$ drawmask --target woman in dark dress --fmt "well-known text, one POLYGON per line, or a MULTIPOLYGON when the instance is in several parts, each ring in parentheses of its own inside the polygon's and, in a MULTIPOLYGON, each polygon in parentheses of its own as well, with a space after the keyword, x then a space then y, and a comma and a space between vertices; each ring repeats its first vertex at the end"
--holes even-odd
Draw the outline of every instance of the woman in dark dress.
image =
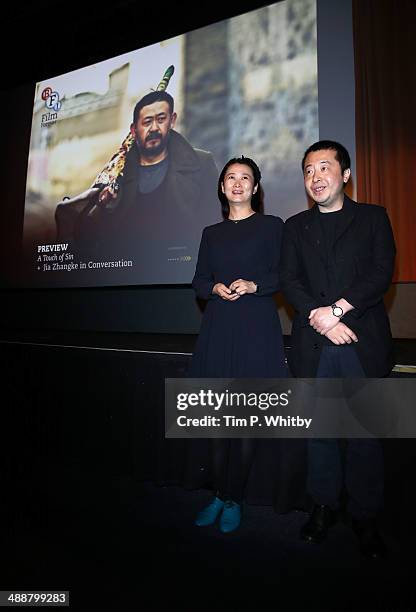
MULTIPOLYGON (((262 203, 261 199, 260 170, 250 158, 233 158, 225 165, 219 177, 218 192, 225 221, 204 229, 193 284, 197 296, 208 301, 191 366, 190 375, 195 378, 279 378, 287 375, 281 327, 273 296, 278 289, 278 267, 283 223, 280 218, 261 214, 262 203)), ((195 522, 199 527, 213 524, 220 515, 220 530, 228 533, 238 527, 241 519, 241 504, 254 455, 256 443, 255 439, 213 439, 212 444, 212 460, 214 487, 214 497, 210 504, 199 513, 195 522)))

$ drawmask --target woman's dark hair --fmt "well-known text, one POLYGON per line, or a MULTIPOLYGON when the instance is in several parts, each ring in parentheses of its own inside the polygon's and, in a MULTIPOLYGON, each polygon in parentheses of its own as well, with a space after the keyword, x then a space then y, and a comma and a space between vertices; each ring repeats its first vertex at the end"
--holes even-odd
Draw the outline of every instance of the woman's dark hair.
POLYGON ((254 179, 254 186, 258 186, 255 194, 253 194, 251 201, 251 206, 254 211, 261 213, 263 213, 263 190, 260 183, 261 179, 261 173, 259 168, 253 160, 247 157, 242 156, 239 158, 232 158, 226 163, 220 174, 218 182, 218 197, 221 203, 222 213, 224 218, 228 218, 230 210, 228 201, 225 195, 222 191, 222 186, 227 169, 234 164, 241 164, 250 167, 253 173, 254 179))

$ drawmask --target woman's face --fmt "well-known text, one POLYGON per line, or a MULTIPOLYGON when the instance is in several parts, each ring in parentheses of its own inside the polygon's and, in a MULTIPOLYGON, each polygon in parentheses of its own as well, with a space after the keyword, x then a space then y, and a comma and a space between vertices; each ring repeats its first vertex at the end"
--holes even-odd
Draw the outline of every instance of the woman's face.
POLYGON ((253 171, 249 165, 236 163, 229 166, 226 171, 222 185, 222 191, 230 204, 250 204, 252 196, 257 190, 258 185, 255 185, 253 171))

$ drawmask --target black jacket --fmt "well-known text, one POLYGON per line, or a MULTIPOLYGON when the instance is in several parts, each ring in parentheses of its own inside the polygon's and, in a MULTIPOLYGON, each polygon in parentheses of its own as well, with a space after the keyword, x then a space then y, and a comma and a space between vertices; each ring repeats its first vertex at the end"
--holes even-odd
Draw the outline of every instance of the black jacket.
POLYGON ((343 322, 355 332, 359 340, 355 346, 365 373, 370 377, 379 377, 387 375, 393 366, 391 332, 383 298, 391 283, 396 249, 390 223, 384 208, 379 206, 355 203, 344 195, 344 212, 338 226, 334 245, 335 271, 335 281, 329 286, 326 258, 326 249, 317 206, 289 218, 285 224, 280 264, 280 277, 282 291, 288 302, 294 306, 296 313, 292 329, 292 347, 289 353, 289 364, 294 375, 300 377, 315 377, 324 338, 309 325, 308 315, 311 309, 328 305, 343 297, 355 308, 342 318, 343 322))
MULTIPOLYGON (((174 130, 171 130, 168 144, 169 160, 169 166, 165 181, 168 198, 165 205, 175 209, 178 214, 198 219, 200 228, 218 221, 221 216, 217 193, 218 172, 212 153, 194 148, 183 136, 174 130)), ((124 213, 135 203, 137 187, 134 170, 138 163, 137 147, 133 147, 127 156, 124 179, 121 188, 119 209, 124 213)))
MULTIPOLYGON (((197 248, 202 228, 218 221, 221 217, 217 194, 218 173, 213 156, 209 152, 194 148, 182 135, 172 129, 168 143, 169 167, 164 182, 164 194, 162 205, 176 214, 177 218, 183 225, 185 231, 189 226, 195 235, 193 239, 197 248)), ((110 241, 115 241, 117 247, 125 238, 124 233, 129 224, 136 205, 137 192, 136 169, 138 162, 138 155, 135 145, 127 154, 123 180, 117 199, 110 202, 109 206, 100 207, 94 206, 96 202, 94 198, 82 198, 84 194, 59 204, 55 213, 58 239, 72 242, 77 246, 106 246, 110 241)), ((165 231, 165 227, 153 227, 152 236, 156 241, 160 231, 165 231)))

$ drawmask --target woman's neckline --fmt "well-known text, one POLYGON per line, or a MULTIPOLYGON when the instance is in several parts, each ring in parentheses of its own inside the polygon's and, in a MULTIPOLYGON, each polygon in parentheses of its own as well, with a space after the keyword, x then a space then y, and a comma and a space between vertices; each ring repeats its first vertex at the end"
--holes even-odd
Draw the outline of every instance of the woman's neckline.
POLYGON ((251 218, 257 214, 256 211, 254 211, 249 215, 240 219, 232 219, 228 218, 227 220, 235 224, 242 223, 240 222, 245 221, 251 218))

